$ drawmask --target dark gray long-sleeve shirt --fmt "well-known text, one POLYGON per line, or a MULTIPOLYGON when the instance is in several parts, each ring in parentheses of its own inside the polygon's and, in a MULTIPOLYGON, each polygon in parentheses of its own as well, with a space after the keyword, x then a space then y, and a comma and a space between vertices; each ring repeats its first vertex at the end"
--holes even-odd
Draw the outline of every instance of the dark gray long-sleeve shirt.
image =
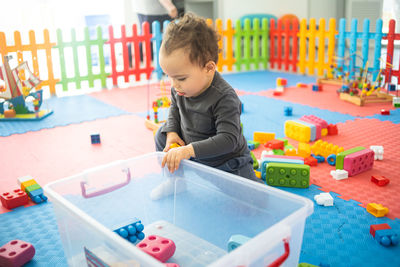
POLYGON ((247 143, 243 135, 240 123, 241 103, 234 89, 216 72, 209 88, 197 97, 190 97, 178 96, 174 88, 171 89, 171 105, 167 121, 163 128, 162 132, 177 132, 182 138, 186 144, 192 143, 196 157, 196 160, 204 164, 215 167, 220 165, 232 158, 240 156, 247 152, 247 143))

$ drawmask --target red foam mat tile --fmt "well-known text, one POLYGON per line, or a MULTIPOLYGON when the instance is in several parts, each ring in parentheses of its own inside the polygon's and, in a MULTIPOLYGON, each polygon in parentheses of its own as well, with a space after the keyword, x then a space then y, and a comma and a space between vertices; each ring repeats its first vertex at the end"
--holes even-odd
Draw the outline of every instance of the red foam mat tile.
POLYGON ((291 87, 285 88, 283 94, 280 96, 273 96, 273 90, 262 91, 257 93, 259 95, 275 98, 290 102, 297 103, 328 110, 339 112, 356 116, 368 116, 376 114, 380 114, 380 109, 394 109, 391 102, 379 103, 369 103, 361 107, 351 103, 341 100, 336 92, 339 86, 324 85, 323 90, 318 92, 312 91, 311 87, 303 88, 291 87))
MULTIPOLYGON (((0 154, 0 192, 9 191, 18 187, 17 178, 26 175, 31 175, 42 187, 48 183, 80 172, 86 169, 105 164, 117 160, 125 159, 155 151, 153 136, 152 132, 144 127, 144 118, 134 115, 125 115, 88 122, 32 132, 0 138, 0 146, 3 150, 0 154), (100 133, 101 145, 91 145, 90 134, 100 133)), ((10 211, 0 206, 0 213, 10 211)))

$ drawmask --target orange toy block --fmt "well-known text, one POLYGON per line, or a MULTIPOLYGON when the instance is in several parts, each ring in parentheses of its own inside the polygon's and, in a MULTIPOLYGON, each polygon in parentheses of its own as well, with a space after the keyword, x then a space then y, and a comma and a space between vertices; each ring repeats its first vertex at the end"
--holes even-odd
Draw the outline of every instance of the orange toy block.
POLYGON ((258 142, 260 142, 260 144, 264 144, 271 140, 275 139, 275 133, 258 132, 254 132, 253 135, 253 141, 258 142))

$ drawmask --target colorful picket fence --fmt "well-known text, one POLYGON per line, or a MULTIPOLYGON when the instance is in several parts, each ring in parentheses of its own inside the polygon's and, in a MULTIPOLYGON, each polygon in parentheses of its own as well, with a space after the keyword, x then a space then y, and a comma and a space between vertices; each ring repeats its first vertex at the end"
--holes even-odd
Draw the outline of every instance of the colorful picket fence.
MULTIPOLYGON (((369 27, 369 20, 364 20, 362 32, 357 32, 357 21, 352 19, 350 32, 346 32, 346 19, 341 19, 337 30, 336 19, 330 19, 327 27, 324 19, 320 19, 318 26, 315 19, 297 21, 267 20, 245 20, 243 24, 238 20, 233 28, 232 20, 227 20, 225 24, 218 18, 215 22, 207 20, 208 24, 213 26, 221 37, 219 44, 220 52, 217 66, 219 71, 232 71, 234 66, 236 71, 244 70, 271 69, 296 72, 304 74, 333 77, 333 70, 340 68, 353 74, 357 70, 367 68, 376 77, 380 71, 385 75, 386 82, 390 82, 392 77, 397 77, 400 85, 400 69, 393 70, 393 63, 400 59, 393 58, 394 40, 400 40, 400 34, 395 32, 395 20, 390 21, 388 34, 382 33, 382 20, 378 20, 374 32, 369 27), (368 57, 373 40, 374 57, 371 61, 368 57), (388 42, 385 55, 381 46, 382 39, 388 42), (360 53, 356 43, 362 43, 360 53), (380 69, 386 63, 385 70, 380 69), (347 51, 345 43, 349 44, 347 51)), ((56 31, 57 43, 51 43, 49 31, 44 29, 44 42, 40 44, 36 43, 35 31, 29 31, 29 44, 22 44, 20 32, 14 32, 14 45, 7 45, 5 34, 0 31, 0 54, 17 53, 18 62, 23 62, 23 52, 30 52, 32 58, 33 72, 40 77, 39 68, 38 51, 44 50, 46 54, 47 78, 43 80, 41 87, 48 86, 51 94, 56 96, 56 83, 59 83, 64 91, 69 90, 69 84, 74 83, 76 88, 81 88, 83 81, 88 82, 89 87, 93 87, 95 81, 99 80, 102 87, 106 87, 108 78, 112 80, 113 86, 118 86, 119 77, 128 82, 133 75, 136 81, 144 78, 149 79, 154 72, 158 80, 162 78, 163 73, 159 64, 158 55, 162 40, 162 35, 159 22, 153 22, 151 34, 148 22, 142 25, 141 33, 138 34, 137 24, 132 26, 132 35, 127 37, 125 25, 121 26, 120 37, 116 37, 113 26, 108 27, 107 38, 99 26, 96 30, 96 36, 90 38, 88 28, 84 29, 83 40, 77 40, 75 28, 70 31, 70 41, 64 41, 62 30, 56 31), (92 48, 97 49, 99 65, 94 68, 92 62, 92 48), (54 65, 54 50, 52 55, 52 48, 58 50, 59 64, 54 65), (121 61, 118 57, 117 47, 122 48, 122 66, 117 64, 121 61), (67 65, 67 59, 72 61, 72 75, 67 75, 67 68, 71 68, 71 64, 67 65), (79 57, 78 49, 86 51, 86 57, 79 57), (110 56, 110 65, 106 65, 105 54, 110 56), (60 77, 55 78, 53 73, 60 73, 60 77), (68 56, 67 50, 72 52, 72 57, 68 56), (128 53, 130 46, 132 53, 128 53), (142 46, 143 53, 139 53, 142 46)), ((169 22, 164 22, 165 29, 169 22)))
POLYGON ((89 30, 86 26, 84 29, 84 40, 80 41, 76 40, 76 33, 75 29, 71 29, 71 41, 67 42, 63 41, 63 33, 59 28, 57 31, 57 46, 54 48, 58 48, 61 74, 61 80, 60 82, 64 91, 68 91, 68 83, 75 83, 76 89, 81 89, 81 85, 82 81, 88 81, 89 87, 93 87, 95 80, 99 79, 103 88, 106 88, 106 79, 109 74, 105 72, 104 44, 107 40, 102 37, 102 30, 99 26, 96 31, 97 35, 95 39, 90 39, 89 30), (65 51, 67 48, 71 48, 74 68, 74 75, 71 77, 67 77, 66 55, 65 51), (81 75, 80 66, 82 66, 78 52, 79 47, 84 47, 86 52, 86 59, 87 75, 81 75), (96 46, 98 48, 99 70, 98 74, 93 73, 92 55, 91 50, 92 46, 96 46))
POLYGON ((55 86, 58 81, 59 80, 54 78, 53 64, 52 59, 52 48, 55 47, 55 43, 50 43, 50 37, 49 32, 46 28, 43 32, 44 42, 40 44, 36 42, 36 36, 34 31, 29 31, 29 44, 22 44, 20 31, 14 31, 14 45, 7 45, 5 33, 0 31, 0 50, 1 60, 6 55, 10 53, 16 53, 17 55, 18 65, 24 61, 23 52, 30 52, 33 68, 33 74, 38 77, 40 77, 39 68, 38 51, 44 50, 46 55, 47 71, 47 79, 43 80, 41 84, 35 89, 39 90, 44 86, 49 86, 50 93, 55 96, 55 86))

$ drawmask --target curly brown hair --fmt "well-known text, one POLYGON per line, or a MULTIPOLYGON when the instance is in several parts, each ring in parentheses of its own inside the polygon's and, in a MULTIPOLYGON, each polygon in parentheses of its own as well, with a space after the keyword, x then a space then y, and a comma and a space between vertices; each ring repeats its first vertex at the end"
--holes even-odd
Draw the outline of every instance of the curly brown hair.
POLYGON ((219 36, 214 29, 207 25, 205 19, 197 16, 189 12, 182 17, 169 23, 167 29, 165 30, 162 42, 163 51, 168 55, 170 55, 174 51, 182 48, 189 49, 189 59, 191 63, 198 64, 203 67, 210 61, 218 62, 218 54, 219 50, 218 45, 219 36))

